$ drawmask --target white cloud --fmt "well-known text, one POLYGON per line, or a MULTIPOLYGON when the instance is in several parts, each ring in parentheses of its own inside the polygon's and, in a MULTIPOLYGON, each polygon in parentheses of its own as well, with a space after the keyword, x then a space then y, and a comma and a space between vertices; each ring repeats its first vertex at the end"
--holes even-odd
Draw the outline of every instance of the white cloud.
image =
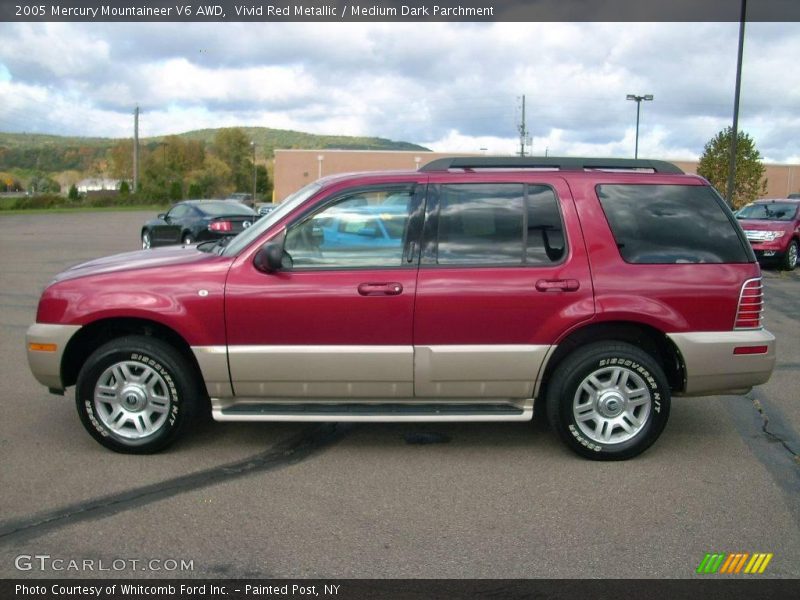
MULTIPOLYGON (((636 105, 625 101, 626 93, 653 93, 656 101, 642 104, 640 151, 641 155, 688 159, 700 155, 704 142, 731 122, 737 34, 736 23, 530 23, 320 24, 279 23, 89 24, 0 24, 0 130, 114 136, 130 136, 133 106, 142 105, 142 133, 154 135, 230 125, 268 126, 320 133, 380 136, 425 144, 438 150, 508 152, 518 150, 519 95, 526 94, 527 121, 536 153, 632 155, 636 105)), ((778 161, 796 157, 800 125, 795 116, 800 94, 800 78, 793 63, 800 54, 800 23, 764 24, 748 24, 740 125, 752 135, 765 156, 778 161)))

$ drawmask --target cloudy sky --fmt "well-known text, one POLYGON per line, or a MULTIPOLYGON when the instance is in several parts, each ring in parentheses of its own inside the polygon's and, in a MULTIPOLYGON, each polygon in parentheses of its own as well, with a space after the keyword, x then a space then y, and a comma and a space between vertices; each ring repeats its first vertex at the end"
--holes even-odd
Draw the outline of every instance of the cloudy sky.
MULTIPOLYGON (((633 154, 636 105, 624 99, 627 93, 653 94, 656 100, 642 104, 640 155, 657 158, 698 158, 707 139, 731 123, 738 34, 738 23, 495 23, 207 23, 113 24, 97 23, 1 23, 0 38, 0 131, 116 137, 131 137, 133 107, 141 106, 140 133, 144 136, 178 133, 203 127, 261 126, 319 133, 376 136, 418 143, 439 151, 506 153, 517 151, 521 97, 524 93, 533 154, 629 156, 633 154)), ((800 23, 752 23, 747 26, 740 123, 769 162, 800 162, 800 23)))

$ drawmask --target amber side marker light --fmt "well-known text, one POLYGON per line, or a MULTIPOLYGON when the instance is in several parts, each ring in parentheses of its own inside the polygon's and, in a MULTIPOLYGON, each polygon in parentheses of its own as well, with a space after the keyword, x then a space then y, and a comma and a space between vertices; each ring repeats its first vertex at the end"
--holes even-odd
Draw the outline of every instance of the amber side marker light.
POLYGON ((57 349, 57 344, 51 343, 29 343, 28 348, 30 351, 45 352, 55 352, 57 349))
POLYGON ((757 346, 735 347, 733 351, 733 355, 742 355, 765 354, 768 352, 768 346, 764 345, 765 346, 757 346))

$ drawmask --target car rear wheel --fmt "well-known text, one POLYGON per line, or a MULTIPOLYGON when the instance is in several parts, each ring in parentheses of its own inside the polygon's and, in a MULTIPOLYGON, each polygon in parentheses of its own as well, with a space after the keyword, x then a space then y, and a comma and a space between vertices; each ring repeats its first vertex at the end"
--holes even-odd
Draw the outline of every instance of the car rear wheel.
POLYGON ((796 268, 798 260, 798 243, 796 240, 792 240, 789 245, 784 255, 781 265, 784 270, 793 270, 796 268))
POLYGON ((557 367, 548 386, 547 399, 548 416, 552 427, 572 450, 584 457, 596 460, 623 460, 639 455, 655 442, 665 427, 668 418, 670 405, 670 391, 663 370, 654 358, 633 345, 620 342, 598 342, 576 351, 570 355, 557 367))
POLYGON ((130 336, 113 340, 100 347, 90 355, 79 374, 76 387, 76 404, 83 426, 102 445, 119 453, 146 454, 159 451, 175 441, 193 418, 202 397, 200 390, 190 377, 192 370, 184 357, 169 345, 155 338, 140 336, 130 336))
POLYGON ((141 235, 142 248, 147 249, 151 248, 152 243, 150 231, 144 230, 141 235))

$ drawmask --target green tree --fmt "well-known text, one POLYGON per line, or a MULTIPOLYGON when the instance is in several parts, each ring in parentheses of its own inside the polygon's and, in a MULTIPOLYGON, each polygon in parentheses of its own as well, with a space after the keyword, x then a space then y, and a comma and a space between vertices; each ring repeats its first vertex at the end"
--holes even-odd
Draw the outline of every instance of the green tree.
POLYGON ((230 169, 230 178, 228 182, 234 190, 246 191, 252 187, 253 164, 250 157, 252 152, 250 141, 244 131, 238 128, 227 128, 219 130, 214 139, 213 148, 215 155, 230 169))
POLYGON ((208 154, 205 158, 203 168, 192 172, 189 177, 190 182, 200 190, 200 194, 190 194, 194 197, 221 197, 231 191, 231 186, 229 182, 231 179, 231 171, 228 165, 214 155, 208 154))
POLYGON ((181 200, 183 195, 182 188, 182 183, 179 181, 172 181, 170 185, 170 191, 169 196, 171 201, 177 201, 181 200))
POLYGON ((72 184, 69 189, 68 194, 68 199, 73 202, 77 202, 79 199, 79 194, 77 188, 75 184, 72 184))
MULTIPOLYGON (((756 147, 753 139, 746 133, 739 131, 737 136, 736 171, 734 182, 733 207, 739 208, 766 193, 767 185, 767 180, 765 176, 766 169, 762 162, 762 157, 756 147)), ((700 159, 697 170, 698 174, 704 177, 724 196, 727 192, 727 186, 732 138, 732 128, 728 127, 721 131, 705 145, 703 154, 700 159)))
POLYGON ((194 182, 189 185, 188 198, 194 199, 198 199, 203 197, 203 192, 200 185, 194 182))
POLYGON ((119 142, 112 147, 108 152, 109 171, 112 177, 119 179, 127 179, 133 177, 133 139, 127 139, 119 142))
POLYGON ((61 191, 61 187, 59 183, 50 177, 40 174, 31 178, 29 186, 31 188, 37 193, 58 193, 61 191))
POLYGON ((127 180, 123 179, 120 184, 120 188, 119 189, 120 195, 121 195, 125 196, 130 194, 130 185, 127 180))
POLYGON ((268 174, 267 168, 263 165, 257 165, 256 170, 256 189, 257 195, 261 196, 262 199, 268 199, 272 190, 272 186, 268 174))

